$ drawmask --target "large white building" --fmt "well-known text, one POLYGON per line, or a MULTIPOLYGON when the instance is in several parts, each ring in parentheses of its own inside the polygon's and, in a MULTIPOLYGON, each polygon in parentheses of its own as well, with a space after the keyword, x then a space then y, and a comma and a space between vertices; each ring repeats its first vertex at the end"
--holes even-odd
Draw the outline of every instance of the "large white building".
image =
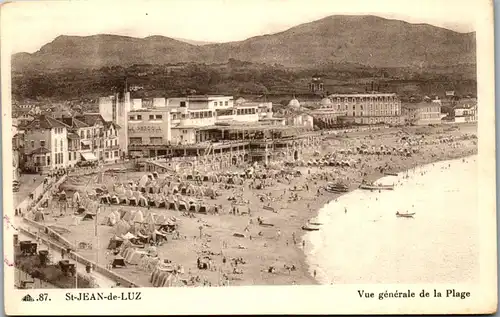
POLYGON ((345 118, 359 124, 373 124, 382 123, 398 125, 405 123, 401 111, 401 102, 398 96, 394 93, 384 93, 372 92, 374 93, 356 94, 334 94, 327 96, 331 101, 330 107, 338 112, 343 111, 346 113, 345 118))
MULTIPOLYGON (((237 103, 232 96, 208 95, 194 95, 192 96, 165 99, 159 98, 144 100, 132 99, 132 106, 127 115, 127 130, 128 142, 135 144, 156 144, 160 143, 183 144, 192 144, 205 141, 210 139, 210 134, 207 128, 222 124, 237 122, 246 123, 254 123, 267 118, 272 118, 272 103, 264 103, 248 102, 240 98, 237 103)), ((114 105, 109 102, 105 104, 100 104, 100 108, 108 108, 114 105)))

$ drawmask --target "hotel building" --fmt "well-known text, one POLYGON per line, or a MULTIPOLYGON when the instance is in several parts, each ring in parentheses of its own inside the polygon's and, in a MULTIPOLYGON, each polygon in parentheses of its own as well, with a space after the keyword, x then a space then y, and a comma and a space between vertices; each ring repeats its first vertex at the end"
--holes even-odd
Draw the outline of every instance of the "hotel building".
POLYGON ((441 100, 423 101, 423 102, 403 104, 402 109, 402 113, 405 118, 405 123, 413 125, 419 125, 440 124, 442 116, 441 111, 441 100))
POLYGON ((332 103, 330 106, 338 111, 345 111, 345 116, 339 116, 338 120, 342 121, 353 122, 359 124, 377 124, 382 123, 396 125, 400 125, 404 123, 404 119, 401 112, 401 101, 395 93, 377 93, 358 94, 333 94, 328 96, 332 103))

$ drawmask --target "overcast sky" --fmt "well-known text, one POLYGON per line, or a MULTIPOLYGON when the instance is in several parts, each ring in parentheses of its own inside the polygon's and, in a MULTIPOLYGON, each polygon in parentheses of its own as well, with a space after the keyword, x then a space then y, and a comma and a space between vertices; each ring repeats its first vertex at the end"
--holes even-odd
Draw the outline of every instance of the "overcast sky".
POLYGON ((142 37, 157 35, 201 41, 218 42, 236 41, 259 35, 279 32, 302 23, 310 22, 330 15, 341 14, 371 14, 388 18, 400 19, 412 23, 427 23, 461 32, 475 31, 474 1, 466 0, 350 0, 346 1, 326 0, 163 0, 159 1, 137 0, 86 0, 72 1, 38 1, 6 4, 2 11, 2 31, 10 34, 3 34, 2 40, 10 38, 12 52, 35 52, 42 46, 60 35, 89 35, 103 33, 142 37))

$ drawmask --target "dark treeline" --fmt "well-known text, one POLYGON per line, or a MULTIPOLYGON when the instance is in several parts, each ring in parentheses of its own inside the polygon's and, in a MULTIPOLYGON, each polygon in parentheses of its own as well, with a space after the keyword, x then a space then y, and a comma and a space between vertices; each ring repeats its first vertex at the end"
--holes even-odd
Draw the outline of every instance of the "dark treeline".
POLYGON ((403 95, 424 94, 451 89, 458 90, 464 94, 475 94, 476 85, 475 74, 475 66, 467 65, 437 69, 374 68, 353 64, 339 64, 323 65, 313 68, 305 69, 297 68, 293 69, 277 65, 256 64, 234 60, 224 64, 199 64, 187 63, 164 65, 134 65, 126 68, 117 66, 91 70, 76 70, 68 69, 50 72, 16 72, 12 74, 12 85, 13 101, 24 102, 30 100, 90 100, 107 95, 124 86, 125 81, 131 87, 136 87, 134 97, 169 96, 178 96, 195 92, 201 94, 212 93, 242 95, 301 92, 307 91, 307 84, 312 75, 320 74, 325 80, 330 92, 340 91, 346 86, 353 87, 359 91, 365 91, 368 82, 375 80, 380 83, 379 89, 396 92, 403 95))

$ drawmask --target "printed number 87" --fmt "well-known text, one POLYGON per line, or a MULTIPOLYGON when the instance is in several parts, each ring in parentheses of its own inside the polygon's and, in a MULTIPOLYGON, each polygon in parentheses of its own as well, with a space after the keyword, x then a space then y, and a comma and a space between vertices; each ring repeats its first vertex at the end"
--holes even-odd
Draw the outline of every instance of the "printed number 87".
POLYGON ((42 301, 47 301, 48 299, 48 293, 42 293, 40 294, 39 295, 39 299, 37 300, 42 301))

